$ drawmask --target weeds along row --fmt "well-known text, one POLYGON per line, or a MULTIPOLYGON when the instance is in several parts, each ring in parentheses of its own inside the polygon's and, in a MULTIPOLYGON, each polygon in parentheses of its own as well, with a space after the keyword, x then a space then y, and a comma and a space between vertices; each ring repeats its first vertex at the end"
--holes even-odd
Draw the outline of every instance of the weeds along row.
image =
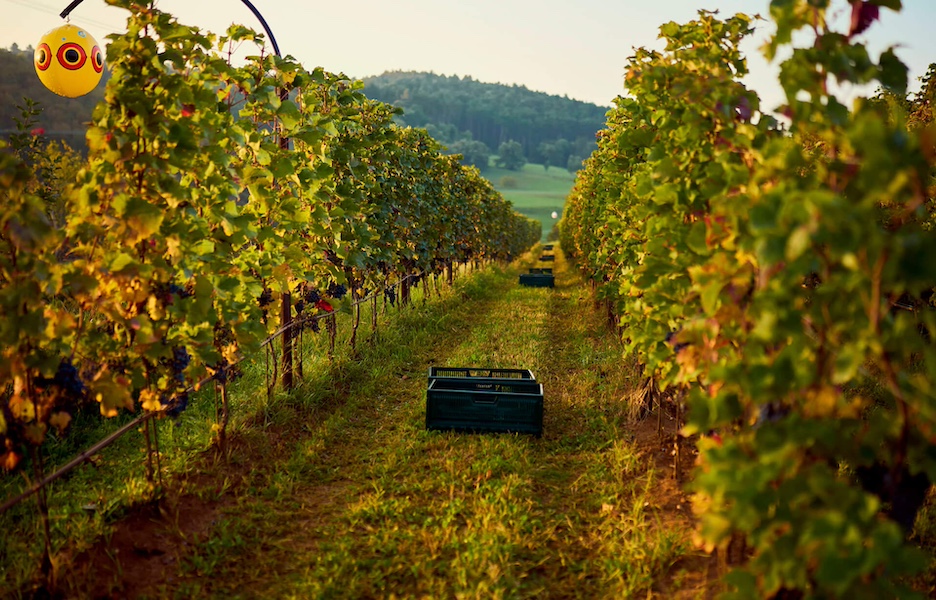
POLYGON ((936 66, 931 66, 919 93, 907 94, 908 72, 891 48, 873 57, 862 37, 883 12, 900 2, 805 2, 771 3, 774 32, 763 49, 769 61, 783 55, 778 77, 787 99, 779 111, 785 124, 762 110, 758 95, 740 82, 748 70, 739 46, 752 33, 757 21, 741 14, 725 19, 704 11, 691 23, 662 25, 663 51, 638 49, 626 67, 627 97, 618 98, 596 150, 579 174, 561 224, 561 242, 608 301, 623 328, 629 351, 643 360, 648 375, 689 405, 685 434, 699 434, 700 464, 693 480, 701 546, 728 553, 734 567, 725 580, 737 598, 914 597, 906 585, 928 562, 910 534, 936 473, 936 397, 933 390, 936 356, 930 339, 936 323, 930 300, 936 277, 934 219, 936 137, 931 106, 936 99, 936 66), (846 106, 832 93, 836 86, 879 86, 875 95, 846 106), (852 9, 843 32, 835 29, 833 15, 852 9))
MULTIPOLYGON (((509 259, 540 239, 539 224, 520 215, 476 171, 445 155, 425 131, 399 127, 392 120, 398 110, 363 97, 360 83, 317 69, 310 72, 291 59, 259 54, 240 66, 229 64, 230 51, 239 44, 261 42, 256 33, 235 25, 223 36, 204 33, 141 1, 117 0, 127 14, 127 33, 111 36, 107 57, 111 72, 104 101, 96 108, 87 135, 88 159, 29 134, 37 107, 29 102, 9 147, 0 152, 0 304, 2 308, 0 379, 0 465, 41 482, 48 445, 57 445, 91 405, 100 416, 177 414, 187 407, 187 394, 197 383, 226 383, 242 356, 259 356, 273 335, 281 345, 279 378, 287 389, 293 383, 294 320, 311 327, 334 312, 355 313, 355 304, 378 293, 407 295, 411 277, 451 277, 458 264, 509 259)), ((44 490, 38 496, 45 529, 44 572, 51 572, 49 530, 44 490)), ((149 432, 148 416, 138 423, 149 432)))

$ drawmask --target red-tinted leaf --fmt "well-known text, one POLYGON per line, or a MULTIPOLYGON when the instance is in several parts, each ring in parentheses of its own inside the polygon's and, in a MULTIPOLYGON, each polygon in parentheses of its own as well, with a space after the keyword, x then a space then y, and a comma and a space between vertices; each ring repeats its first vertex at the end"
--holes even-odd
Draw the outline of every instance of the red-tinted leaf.
POLYGON ((849 37, 859 34, 868 29, 873 22, 879 18, 879 7, 865 0, 852 1, 852 7, 853 7, 850 27, 849 32, 849 37))

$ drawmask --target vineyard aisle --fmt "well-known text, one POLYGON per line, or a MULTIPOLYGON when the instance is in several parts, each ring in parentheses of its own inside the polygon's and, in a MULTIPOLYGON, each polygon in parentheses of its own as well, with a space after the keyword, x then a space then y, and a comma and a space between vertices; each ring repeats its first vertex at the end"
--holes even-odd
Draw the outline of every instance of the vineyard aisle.
POLYGON ((81 595, 118 595, 132 597, 312 598, 316 597, 555 598, 705 597, 711 590, 710 561, 691 549, 691 509, 672 478, 670 454, 660 448, 655 417, 629 426, 626 400, 639 379, 586 287, 557 251, 555 290, 519 287, 518 274, 537 262, 531 257, 511 269, 491 269, 460 280, 453 294, 421 305, 418 300, 374 347, 365 345, 357 361, 337 365, 328 398, 293 413, 256 418, 256 426, 235 431, 229 459, 193 469, 180 484, 186 493, 169 497, 159 511, 135 511, 117 524, 108 549, 93 549, 67 577, 81 595), (432 365, 530 368, 545 388, 544 437, 425 432, 426 372, 432 365))

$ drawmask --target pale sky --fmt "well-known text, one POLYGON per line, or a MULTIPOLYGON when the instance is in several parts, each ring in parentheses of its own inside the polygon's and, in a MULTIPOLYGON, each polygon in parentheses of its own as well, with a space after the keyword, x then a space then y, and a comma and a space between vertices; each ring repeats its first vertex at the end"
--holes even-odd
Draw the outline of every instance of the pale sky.
MULTIPOLYGON (((636 46, 659 48, 658 27, 668 21, 685 22, 695 17, 699 9, 718 10, 723 17, 739 12, 768 15, 769 0, 355 0, 348 1, 280 0, 251 0, 267 21, 283 54, 292 54, 308 69, 318 66, 358 78, 393 70, 431 71, 446 75, 469 75, 480 81, 524 85, 530 89, 606 105, 623 92, 623 76, 626 60, 636 46)), ((911 90, 918 87, 917 79, 936 58, 936 0, 905 0, 901 14, 882 9, 883 17, 864 37, 876 53, 894 44, 901 59, 910 66, 911 90)), ((35 45, 43 33, 63 23, 58 14, 69 4, 69 0, 0 0, 0 47, 35 45)), ((177 16, 181 22, 221 34, 234 21, 261 31, 262 27, 241 0, 158 0, 158 7, 177 16)), ((767 111, 783 102, 776 80, 776 65, 767 65, 758 52, 771 27, 764 21, 745 48, 752 74, 745 82, 759 92, 767 111)), ((111 7, 102 0, 86 0, 71 13, 71 21, 85 28, 102 43, 107 34, 124 30, 125 12, 111 7)), ((841 18, 847 19, 851 9, 845 0, 832 0, 841 18)))

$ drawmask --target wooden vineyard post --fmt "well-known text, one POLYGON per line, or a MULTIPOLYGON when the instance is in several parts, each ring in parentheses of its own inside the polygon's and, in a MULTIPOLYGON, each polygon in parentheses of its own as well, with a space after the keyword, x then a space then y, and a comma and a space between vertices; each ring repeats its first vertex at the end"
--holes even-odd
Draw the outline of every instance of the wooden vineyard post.
POLYGON ((278 378, 278 370, 277 368, 278 362, 275 350, 275 345, 272 339, 265 349, 265 370, 267 394, 267 400, 272 401, 273 396, 278 378), (272 366, 272 374, 271 371, 271 364, 272 366))
POLYGON ((282 300, 281 317, 281 324, 283 329, 282 336, 282 385, 284 390, 290 390, 294 388, 293 371, 293 353, 292 334, 291 297, 288 292, 283 294, 282 300))
POLYGON ((155 455, 156 483, 161 489, 163 486, 162 472, 161 463, 161 454, 158 433, 158 422, 154 421, 151 418, 148 422, 153 421, 152 426, 153 443, 155 455))
POLYGON ((408 275, 404 274, 401 279, 401 287, 400 294, 399 303, 401 307, 409 303, 410 289, 410 285, 408 275))
POLYGON ((351 287, 350 291, 353 305, 353 318, 352 331, 349 343, 352 349, 356 349, 357 334, 360 323, 360 302, 357 298, 357 292, 358 288, 355 282, 351 280, 351 287))
POLYGON ((144 436, 146 444, 146 477, 151 491, 155 491, 157 487, 162 486, 162 480, 161 465, 158 432, 158 427, 153 418, 149 418, 144 421, 142 432, 144 436))
POLYGON ((155 478, 153 459, 153 447, 150 432, 150 421, 148 420, 144 422, 142 432, 144 436, 146 447, 146 476, 147 482, 151 488, 154 486, 155 478))
POLYGON ((218 433, 217 441, 219 449, 224 452, 226 444, 226 430, 229 420, 229 400, 226 387, 226 380, 215 381, 216 416, 218 433))
MULTIPOLYGON (((283 366, 282 383, 284 390, 288 391, 294 388, 292 356, 293 352, 292 333, 291 296, 288 290, 283 293, 281 316, 281 325, 284 329, 282 342, 283 352, 282 356, 283 366)), ((279 147, 284 150, 289 150, 289 138, 283 135, 283 122, 277 122, 279 133, 279 147)), ((289 102, 289 91, 284 87, 278 90, 279 100, 284 103, 289 102)), ((277 48, 274 44, 277 56, 281 56, 277 48)))

